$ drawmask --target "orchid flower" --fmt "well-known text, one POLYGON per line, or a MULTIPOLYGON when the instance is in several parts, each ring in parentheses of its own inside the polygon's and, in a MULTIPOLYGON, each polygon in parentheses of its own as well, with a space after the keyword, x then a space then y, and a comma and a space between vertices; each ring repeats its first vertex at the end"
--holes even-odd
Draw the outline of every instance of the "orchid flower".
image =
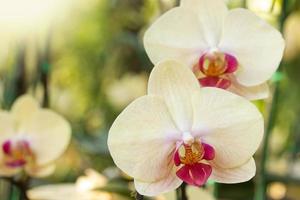
POLYGON ((226 6, 224 0, 181 0, 180 6, 170 10, 157 19, 146 32, 144 38, 144 45, 147 53, 151 61, 155 64, 166 59, 176 59, 192 69, 197 77, 201 85, 205 87, 217 87, 225 89, 245 97, 250 100, 261 99, 268 97, 269 89, 266 82, 277 69, 281 60, 284 49, 284 41, 280 32, 250 11, 242 8, 233 9, 229 11, 226 6))
POLYGON ((4 111, 0 111, 0 128, 1 132, 0 137, 0 143, 1 147, 0 154, 0 176, 4 176, 8 177, 13 176, 22 171, 26 172, 29 176, 42 177, 51 174, 55 168, 53 161, 60 157, 65 150, 70 141, 71 133, 70 125, 63 117, 48 109, 44 109, 40 108, 36 100, 30 96, 26 95, 18 98, 13 105, 10 112, 4 111))
POLYGON ((262 116, 255 106, 242 97, 222 89, 209 87, 201 88, 194 74, 183 64, 174 60, 165 60, 156 65, 150 75, 148 86, 148 95, 140 97, 131 103, 117 118, 110 129, 108 139, 108 146, 115 164, 128 175, 134 178, 135 187, 140 194, 144 195, 153 196, 173 190, 181 185, 183 181, 190 185, 201 186, 206 183, 208 179, 223 183, 235 183, 247 181, 255 175, 255 163, 252 157, 260 144, 263 134, 263 120, 262 116))
POLYGON ((43 199, 52 200, 62 200, 66 199, 75 200, 114 200, 113 195, 107 192, 99 191, 95 190, 105 186, 107 182, 107 178, 101 174, 92 169, 87 169, 85 172, 86 176, 80 176, 76 181, 76 183, 64 183, 48 185, 39 186, 32 189, 27 192, 28 195, 31 200, 39 200, 43 199))

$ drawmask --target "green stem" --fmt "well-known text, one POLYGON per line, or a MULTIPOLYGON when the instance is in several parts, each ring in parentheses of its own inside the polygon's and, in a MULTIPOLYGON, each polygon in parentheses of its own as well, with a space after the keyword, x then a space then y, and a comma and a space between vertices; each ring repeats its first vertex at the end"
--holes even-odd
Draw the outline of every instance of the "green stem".
POLYGON ((26 76, 25 71, 26 73, 25 66, 25 42, 17 46, 17 54, 15 59, 16 61, 13 67, 14 69, 12 76, 13 77, 8 78, 6 77, 5 87, 4 94, 4 107, 6 108, 10 108, 15 99, 26 92, 26 76))
MULTIPOLYGON (((6 177, 1 177, 1 179, 5 180, 11 184, 11 187, 16 186, 14 187, 18 188, 19 192, 19 199, 22 200, 29 200, 28 195, 27 197, 27 193, 29 182, 29 178, 27 177, 23 178, 25 179, 16 180, 12 178, 6 177)), ((11 195, 10 196, 11 198, 11 195)))
POLYGON ((14 96, 15 98, 25 93, 26 91, 26 76, 25 71, 26 73, 25 66, 25 45, 23 44, 21 45, 20 45, 18 54, 16 67, 15 76, 15 92, 14 96))
POLYGON ((181 200, 188 200, 188 197, 186 191, 187 186, 186 183, 182 183, 181 187, 180 185, 181 193, 181 200))
POLYGON ((214 197, 218 198, 219 196, 219 187, 220 187, 219 183, 214 182, 213 193, 214 197))
POLYGON ((44 51, 40 53, 38 60, 38 64, 40 75, 40 80, 42 84, 44 93, 43 96, 43 107, 49 107, 49 101, 50 96, 49 91, 49 74, 51 69, 50 60, 51 60, 50 55, 50 51, 51 45, 50 47, 51 39, 51 33, 49 33, 47 39, 45 49, 44 51))
POLYGON ((180 187, 176 189, 176 200, 181 200, 181 188, 180 187))
POLYGON ((176 200, 188 200, 187 191, 186 193, 187 184, 183 182, 180 187, 176 189, 176 200))
POLYGON ((8 187, 9 193, 8 195, 9 199, 9 200, 13 199, 14 190, 14 186, 11 184, 9 184, 9 189, 8 187))
POLYGON ((255 199, 258 200, 265 200, 266 192, 266 166, 268 151, 269 145, 269 141, 271 134, 272 129, 273 129, 276 118, 279 93, 279 86, 277 82, 275 85, 275 89, 271 106, 270 111, 268 123, 266 127, 265 136, 263 143, 263 146, 261 158, 261 163, 258 180, 256 190, 255 199))
MULTIPOLYGON (((258 180, 256 185, 255 196, 255 200, 265 200, 266 198, 266 188, 267 184, 266 175, 266 166, 268 153, 270 136, 274 126, 276 120, 277 114, 277 109, 278 101, 280 93, 280 83, 278 80, 274 85, 274 90, 273 97, 270 109, 268 121, 265 132, 265 135, 262 148, 262 152, 260 165, 260 169, 258 173, 258 180)), ((284 22, 288 14, 287 13, 287 5, 288 1, 287 0, 283 0, 282 7, 282 11, 280 19, 280 31, 284 30, 283 29, 284 22)), ((281 64, 277 72, 281 72, 281 64)))

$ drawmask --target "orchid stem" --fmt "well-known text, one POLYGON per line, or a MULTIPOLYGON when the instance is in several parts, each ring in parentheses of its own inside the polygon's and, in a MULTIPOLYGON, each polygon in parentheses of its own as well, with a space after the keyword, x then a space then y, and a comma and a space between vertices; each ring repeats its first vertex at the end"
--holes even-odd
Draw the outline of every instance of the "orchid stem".
POLYGON ((38 62, 39 77, 43 87, 44 92, 43 97, 43 107, 49 107, 49 97, 50 99, 49 83, 50 79, 49 78, 49 74, 51 70, 51 66, 50 61, 51 63, 51 57, 50 53, 51 49, 51 34, 50 30, 47 36, 45 50, 39 53, 38 62))
POLYGON ((188 197, 186 191, 186 187, 187 187, 186 183, 182 183, 181 187, 180 185, 181 193, 181 200, 188 200, 188 197))
POLYGON ((178 188, 176 190, 176 200, 188 200, 188 197, 186 191, 187 184, 186 183, 182 183, 182 185, 178 188))
POLYGON ((136 200, 143 200, 144 198, 145 197, 137 192, 136 193, 136 200))
POLYGON ((176 191, 176 200, 181 200, 181 188, 177 188, 176 191))
MULTIPOLYGON (((261 159, 260 170, 258 174, 258 180, 256 185, 255 194, 255 200, 265 200, 266 198, 266 189, 267 185, 266 172, 266 166, 268 154, 269 146, 269 141, 271 134, 272 131, 276 121, 277 113, 277 108, 280 91, 280 82, 279 81, 275 82, 274 87, 273 97, 269 113, 269 117, 265 132, 265 136, 263 142, 262 154, 261 159)), ((287 9, 288 1, 289 0, 283 0, 282 5, 282 9, 280 19, 280 30, 282 33, 285 20, 288 15, 287 9)), ((278 72, 282 72, 282 63, 279 67, 278 72)))
POLYGON ((27 191, 28 187, 29 179, 30 178, 26 177, 25 178, 20 180, 16 180, 12 178, 6 177, 0 177, 2 179, 8 181, 11 185, 12 188, 14 186, 19 189, 20 195, 19 194, 20 200, 29 200, 28 196, 27 195, 27 191))

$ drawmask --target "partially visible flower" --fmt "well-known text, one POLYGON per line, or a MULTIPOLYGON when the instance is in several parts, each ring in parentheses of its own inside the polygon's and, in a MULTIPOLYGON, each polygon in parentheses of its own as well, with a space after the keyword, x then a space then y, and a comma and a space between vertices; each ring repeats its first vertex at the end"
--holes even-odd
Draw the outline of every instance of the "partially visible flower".
POLYGON ((144 74, 136 74, 128 73, 123 76, 120 80, 116 80, 111 83, 106 89, 107 92, 106 92, 108 99, 116 108, 121 109, 128 105, 129 103, 138 97, 143 95, 146 93, 147 83, 147 76, 144 74))
POLYGON ((238 95, 216 88, 201 88, 191 70, 180 63, 173 60, 169 60, 157 64, 151 73, 148 85, 148 95, 139 98, 132 102, 117 118, 110 129, 108 139, 108 146, 115 164, 126 173, 134 178, 135 187, 139 193, 149 196, 153 196, 176 189, 183 181, 193 186, 202 186, 209 179, 224 183, 236 183, 246 181, 252 178, 255 173, 255 163, 252 157, 259 145, 263 135, 263 119, 260 113, 254 105, 238 95))
POLYGON ((223 88, 238 94, 252 100, 266 98, 269 91, 266 81, 271 77, 278 67, 282 57, 284 48, 284 41, 280 32, 248 10, 240 8, 228 11, 227 7, 223 0, 182 0, 180 6, 172 9, 160 17, 146 32, 144 38, 144 45, 149 57, 154 64, 166 59, 176 59, 184 64, 193 70, 202 86, 223 88))
MULTIPOLYGON (((286 199, 287 191, 287 186, 284 184, 280 182, 274 182, 270 184, 267 189, 267 193, 270 198, 276 200, 286 199)), ((289 196, 289 198, 293 198, 291 197, 289 196)))
POLYGON ((28 191, 28 195, 31 200, 64 200, 68 199, 73 200, 111 200, 113 199, 112 195, 106 192, 94 191, 94 189, 105 186, 107 181, 106 177, 91 169, 87 169, 86 172, 86 176, 82 176, 77 179, 76 183, 67 183, 50 185, 40 186, 32 189, 28 191))
POLYGON ((10 112, 4 111, 0 111, 0 143, 1 147, 0 154, 0 176, 13 176, 21 171, 25 171, 30 176, 40 177, 50 175, 55 169, 54 161, 61 156, 69 144, 71 135, 71 129, 69 124, 63 117, 48 109, 44 109, 40 108, 36 100, 25 94, 24 96, 19 97, 13 105, 10 112))
POLYGON ((86 176, 82 176, 77 179, 76 184, 78 191, 87 191, 95 189, 98 187, 102 187, 106 185, 108 179, 101 174, 100 174, 96 171, 92 169, 87 169, 85 172, 86 176))
POLYGON ((284 29, 284 33, 286 40, 286 47, 284 57, 284 59, 289 60, 296 58, 296 57, 300 52, 300 36, 299 38, 300 32, 300 13, 298 12, 296 12, 292 14, 286 19, 284 29))

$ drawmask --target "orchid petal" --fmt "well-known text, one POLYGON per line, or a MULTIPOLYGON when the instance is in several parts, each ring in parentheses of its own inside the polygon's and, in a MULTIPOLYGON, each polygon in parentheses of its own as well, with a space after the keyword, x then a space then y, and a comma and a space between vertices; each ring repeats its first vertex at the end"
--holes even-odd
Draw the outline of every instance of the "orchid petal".
POLYGON ((51 175, 54 171, 56 167, 55 164, 51 164, 46 166, 41 167, 37 166, 32 166, 29 164, 28 166, 27 164, 25 169, 27 174, 32 177, 40 178, 45 177, 51 175))
POLYGON ((36 157, 36 165, 44 165, 49 163, 53 161, 63 154, 67 147, 70 141, 71 137, 71 129, 69 124, 64 118, 52 111, 47 109, 42 109, 35 113, 35 114, 21 129, 25 132, 28 139, 30 146, 36 157))
POLYGON ((264 128, 263 117, 254 104, 250 103, 245 99, 239 96, 227 91, 215 88, 202 88, 201 91, 197 92, 193 95, 194 115, 193 134, 197 136, 201 137, 202 142, 211 145, 215 151, 215 155, 214 162, 218 165, 224 168, 233 168, 239 166, 249 160, 258 148, 263 136, 264 128), (203 131, 203 127, 207 127, 210 129, 203 131))
POLYGON ((151 61, 155 64, 163 60, 168 59, 177 59, 191 67, 197 63, 199 55, 201 55, 202 50, 207 49, 208 46, 202 37, 202 30, 198 20, 196 14, 191 13, 189 9, 181 8, 176 7, 170 10, 158 18, 150 27, 146 32, 144 38, 144 45, 147 53, 151 61))
POLYGON ((166 176, 174 164, 173 159, 174 151, 176 147, 176 140, 180 137, 180 133, 175 126, 170 115, 167 107, 163 100, 159 97, 153 96, 145 96, 139 98, 131 103, 118 117, 113 124, 109 132, 108 143, 109 150, 116 165, 127 174, 139 180, 142 180, 148 182, 154 182, 166 176))
POLYGON ((182 132, 189 131, 192 125, 193 110, 192 109, 191 97, 194 92, 200 89, 199 83, 198 82, 192 71, 180 63, 176 61, 172 60, 168 60, 160 63, 154 68, 150 76, 148 86, 148 93, 150 94, 157 95, 162 97, 166 103, 171 114, 177 126, 182 132))
POLYGON ((134 180, 134 184, 136 189, 140 194, 150 196, 155 196, 159 194, 168 192, 174 190, 179 187, 182 183, 182 179, 181 181, 176 175, 174 169, 166 176, 166 177, 156 182, 146 182, 140 181, 136 179, 134 180))
POLYGON ((221 37, 222 32, 222 28, 223 22, 225 18, 228 13, 228 10, 224 0, 181 0, 181 7, 189 9, 190 11, 197 15, 199 22, 199 26, 201 26, 203 30, 202 34, 205 40, 209 45, 211 47, 216 47, 221 37))
POLYGON ((0 176, 6 177, 10 177, 15 175, 20 172, 21 172, 21 168, 13 168, 9 167, 2 163, 0 165, 0 176))
POLYGON ((239 63, 239 69, 236 73, 236 76, 239 83, 248 86, 252 86, 260 84, 268 80, 277 69, 281 60, 283 55, 284 45, 285 45, 281 33, 263 20, 251 12, 245 9, 240 8, 231 10, 225 20, 223 34, 219 47, 222 51, 230 53, 236 57, 239 63))
MULTIPOLYGON (((2 157, 5 150, 5 147, 3 146, 11 136, 15 134, 15 122, 11 114, 5 111, 0 111, 0 161, 2 157)), ((1 165, 1 162, 0 164, 1 165)), ((1 169, 0 170, 1 172, 1 169)), ((1 168, 1 166, 0 167, 1 168)))
POLYGON ((115 199, 115 195, 113 198, 111 193, 93 190, 83 190, 79 188, 76 184, 68 183, 58 183, 60 184, 46 185, 38 186, 31 189, 27 191, 27 194, 30 200, 84 200, 108 200, 115 199))
POLYGON ((16 100, 12 106, 11 111, 13 116, 16 121, 18 126, 23 126, 21 125, 27 123, 27 121, 37 112, 39 108, 39 104, 32 96, 28 95, 23 95, 16 99, 16 100))
POLYGON ((218 166, 214 165, 213 164, 213 169, 210 179, 221 183, 231 183, 229 184, 244 182, 248 181, 255 176, 256 169, 255 162, 253 158, 251 158, 251 159, 241 166, 234 168, 232 168, 224 169, 218 166))
POLYGON ((249 100, 253 100, 264 99, 268 98, 269 94, 269 87, 267 83, 265 83, 255 86, 248 87, 240 84, 236 81, 233 81, 232 79, 232 83, 231 85, 228 89, 228 91, 230 91, 234 93, 244 97, 248 99, 249 100))
POLYGON ((192 12, 188 9, 178 7, 170 10, 158 18, 150 27, 145 33, 144 38, 144 46, 149 57, 151 61, 155 64, 163 60, 168 59, 177 59, 191 67, 196 64, 202 52, 203 51, 208 48, 208 44, 207 44, 202 36, 203 31, 196 14, 192 12))
POLYGON ((5 111, 0 111, 0 145, 4 144, 2 143, 11 136, 15 134, 15 122, 13 116, 9 113, 5 111))

